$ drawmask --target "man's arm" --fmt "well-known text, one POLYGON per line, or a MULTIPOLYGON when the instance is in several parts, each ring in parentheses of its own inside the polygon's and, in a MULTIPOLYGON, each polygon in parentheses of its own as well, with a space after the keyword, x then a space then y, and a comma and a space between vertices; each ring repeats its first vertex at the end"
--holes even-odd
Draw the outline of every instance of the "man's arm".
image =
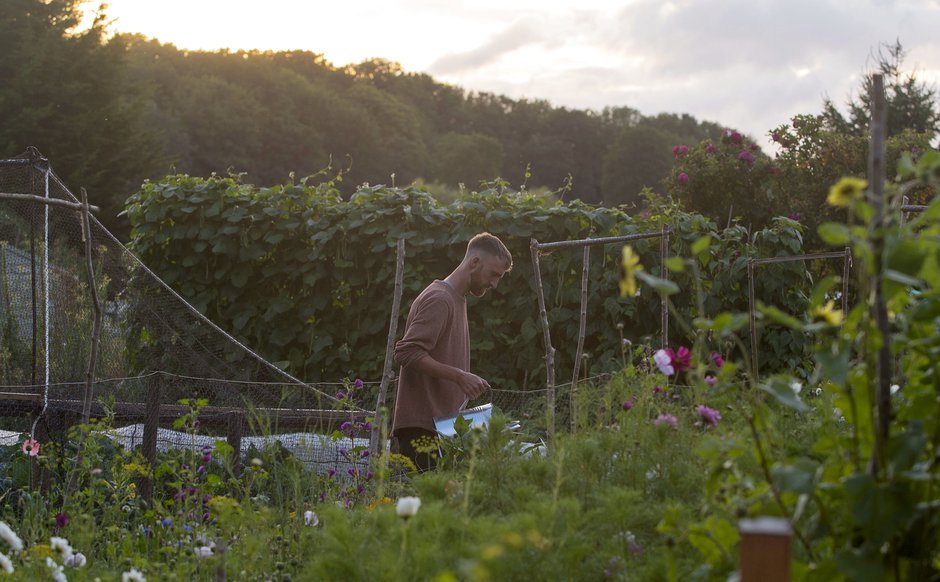
POLYGON ((438 379, 450 381, 454 383, 472 400, 483 394, 490 386, 486 380, 476 375, 438 361, 429 355, 425 355, 412 364, 420 372, 438 379))

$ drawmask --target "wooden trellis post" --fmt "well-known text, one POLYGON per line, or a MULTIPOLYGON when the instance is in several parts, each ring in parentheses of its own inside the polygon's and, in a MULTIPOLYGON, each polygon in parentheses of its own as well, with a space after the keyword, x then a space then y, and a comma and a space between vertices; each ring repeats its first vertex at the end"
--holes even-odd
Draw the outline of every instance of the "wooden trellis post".
POLYGON ((370 437, 370 453, 374 455, 384 452, 386 435, 384 415, 383 411, 386 401, 388 388, 393 378, 392 364, 395 341, 397 336, 397 331, 403 284, 403 275, 405 252, 405 243, 403 237, 397 240, 396 267, 392 308, 391 310, 384 365, 375 411, 375 419, 372 433, 370 437))

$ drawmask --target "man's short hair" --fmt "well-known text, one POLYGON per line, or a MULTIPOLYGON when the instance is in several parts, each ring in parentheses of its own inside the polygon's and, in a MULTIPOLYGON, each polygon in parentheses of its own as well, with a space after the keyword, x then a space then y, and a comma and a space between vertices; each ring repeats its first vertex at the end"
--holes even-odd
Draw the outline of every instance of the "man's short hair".
POLYGON ((474 252, 484 252, 492 256, 502 258, 508 265, 507 271, 511 270, 513 265, 513 261, 511 253, 498 237, 487 232, 483 232, 474 236, 469 242, 467 248, 467 254, 474 252))

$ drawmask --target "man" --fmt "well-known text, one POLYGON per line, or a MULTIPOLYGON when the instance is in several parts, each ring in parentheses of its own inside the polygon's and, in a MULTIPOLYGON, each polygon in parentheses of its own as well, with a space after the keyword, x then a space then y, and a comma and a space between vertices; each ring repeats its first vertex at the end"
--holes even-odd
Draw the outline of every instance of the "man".
POLYGON ((469 371, 469 335, 466 307, 466 293, 482 298, 488 289, 497 287, 501 279, 512 267, 512 255, 496 236, 484 232, 475 236, 469 241, 465 255, 460 264, 443 280, 435 280, 418 295, 410 309, 403 337, 395 346, 394 360, 401 366, 391 433, 398 439, 400 452, 412 460, 419 470, 429 470, 434 464, 433 452, 437 451, 437 438, 433 418, 457 414, 463 404, 480 396, 490 387, 486 380, 469 371))

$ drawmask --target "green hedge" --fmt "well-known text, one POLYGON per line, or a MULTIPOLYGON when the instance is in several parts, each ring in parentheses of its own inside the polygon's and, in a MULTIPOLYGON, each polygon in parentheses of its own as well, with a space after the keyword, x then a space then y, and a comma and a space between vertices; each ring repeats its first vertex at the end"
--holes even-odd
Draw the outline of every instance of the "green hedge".
MULTIPOLYGON (((720 230, 709 219, 670 206, 640 218, 619 209, 593 207, 577 201, 564 203, 496 182, 479 192, 466 193, 446 206, 419 188, 363 187, 346 201, 330 182, 313 186, 302 181, 263 189, 230 178, 175 175, 145 185, 128 200, 127 212, 133 228, 130 246, 152 270, 217 324, 293 374, 309 381, 335 381, 344 377, 380 378, 394 286, 396 240, 401 237, 407 241, 400 332, 411 301, 430 280, 446 276, 462 257, 468 238, 483 230, 499 235, 514 254, 514 268, 497 289, 481 300, 470 298, 471 366, 496 387, 511 389, 536 388, 545 381, 544 352, 529 247, 531 238, 543 242, 659 231, 665 222, 672 228, 671 253, 689 257, 689 244, 707 234, 714 243, 699 258, 705 313, 747 309, 747 257, 797 254, 803 249, 800 224, 783 218, 751 236, 740 225, 720 230)), ((621 366, 623 353, 617 323, 623 323, 624 338, 658 347, 660 322, 659 298, 646 286, 637 297, 618 297, 620 244, 592 249, 589 306, 585 348, 592 374, 621 366)), ((582 250, 559 250, 541 261, 556 358, 557 382, 570 380, 578 332, 582 250)), ((800 314, 811 286, 809 271, 800 262, 762 267, 757 296, 791 313, 800 314)), ((797 366, 804 356, 804 338, 762 334, 762 369, 797 366)), ((671 274, 684 292, 672 298, 679 316, 688 319, 697 311, 691 271, 671 274)), ((659 240, 653 238, 633 244, 648 272, 659 274, 659 240)), ((673 314, 670 335, 672 345, 690 342, 673 314)))

